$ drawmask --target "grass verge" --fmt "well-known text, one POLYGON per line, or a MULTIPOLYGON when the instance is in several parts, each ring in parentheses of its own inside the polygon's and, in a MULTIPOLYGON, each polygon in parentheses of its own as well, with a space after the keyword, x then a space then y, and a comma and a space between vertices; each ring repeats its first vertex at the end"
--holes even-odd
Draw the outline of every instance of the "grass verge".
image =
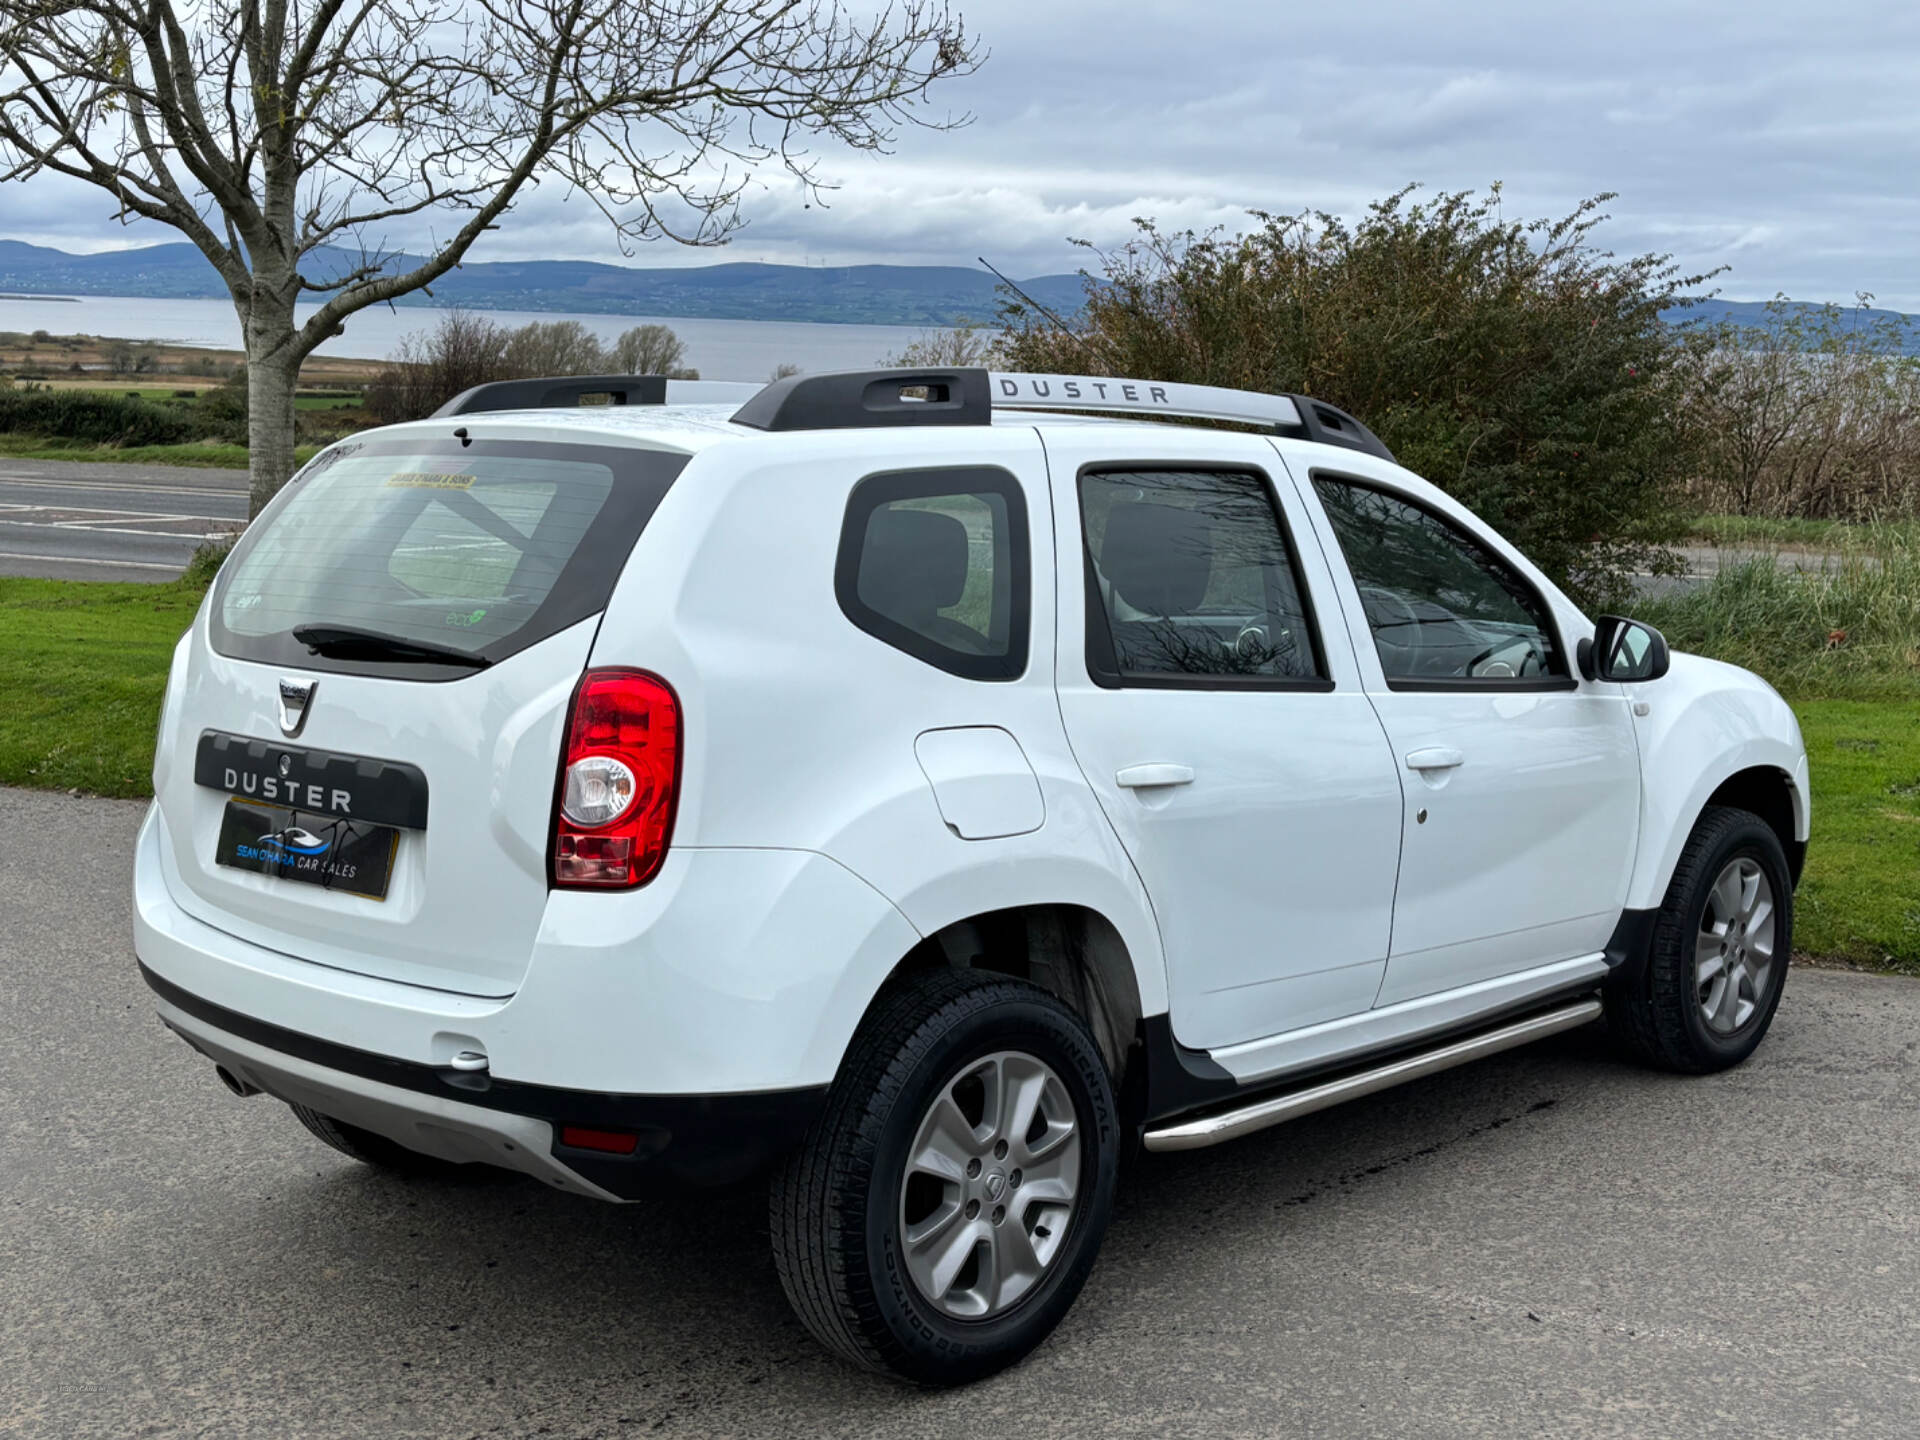
MULTIPOLYGON (((1676 645, 1754 665, 1788 693, 1800 718, 1811 761, 1815 829, 1798 904, 1798 946, 1808 954, 1920 975, 1920 680, 1912 647, 1920 646, 1920 576, 1907 572, 1905 599, 1884 587, 1885 565, 1800 577, 1736 568, 1686 594, 1641 607, 1646 619, 1665 628, 1676 645), (1827 650, 1824 636, 1836 616, 1861 636, 1849 655, 1827 650)), ((0 578, 0 784, 82 789, 109 796, 142 797, 148 793, 157 713, 174 644, 191 620, 218 561, 210 551, 182 581, 158 586, 0 578)))
POLYGON ((1692 538, 1718 546, 1739 546, 1822 549, 1838 549, 1872 542, 1875 533, 1889 531, 1913 539, 1920 538, 1920 521, 1904 520, 1867 524, 1846 521, 1725 515, 1705 515, 1691 523, 1688 532, 1692 538))
MULTIPOLYGON (((159 465, 184 467, 246 469, 248 465, 248 448, 243 445, 215 443, 113 447, 17 433, 0 433, 0 457, 10 458, 159 465)), ((309 445, 296 448, 296 465, 305 463, 322 447, 309 445)))
POLYGON ((61 789, 78 788, 107 796, 134 797, 148 795, 157 716, 175 643, 189 624, 204 592, 204 583, 175 582, 161 586, 0 578, 0 783, 61 789))
POLYGON ((1808 751, 1813 792, 1813 836, 1805 875, 1796 897, 1796 942, 1807 954, 1920 975, 1920 691, 1907 701, 1802 700, 1796 705, 1808 751))
POLYGON ((1635 615, 1660 628, 1676 649, 1714 656, 1759 672, 1789 697, 1920 700, 1920 535, 1908 527, 1886 526, 1864 529, 1822 569, 1782 568, 1769 556, 1726 567, 1695 588, 1638 602, 1635 615))

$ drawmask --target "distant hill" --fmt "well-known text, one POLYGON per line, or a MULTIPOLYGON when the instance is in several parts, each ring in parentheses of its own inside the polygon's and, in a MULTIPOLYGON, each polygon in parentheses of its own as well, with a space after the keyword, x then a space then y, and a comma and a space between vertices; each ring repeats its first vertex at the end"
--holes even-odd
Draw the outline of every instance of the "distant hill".
MULTIPOLYGON (((984 270, 962 267, 910 266, 823 267, 736 263, 687 268, 639 268, 580 260, 468 263, 434 284, 432 297, 415 293, 395 302, 404 306, 750 320, 933 326, 992 322, 998 309, 997 281, 984 270)), ((226 299, 225 287, 197 249, 184 242, 82 256, 15 241, 0 240, 0 293, 226 299)), ((1686 309, 1665 312, 1669 322, 1769 324, 1766 302, 1714 299, 1686 309)), ((1022 290, 1060 315, 1078 313, 1084 292, 1081 276, 1056 274, 1017 280, 1022 290)), ((321 251, 313 267, 317 278, 346 272, 359 258, 346 251, 321 251)), ((1920 316, 1870 309, 1863 316, 1894 319, 1907 327, 1907 353, 1920 355, 1920 316)))
MULTIPOLYGON (((740 263, 688 268, 641 268, 580 261, 468 263, 434 284, 432 298, 415 293, 396 302, 403 305, 703 318, 936 326, 989 322, 997 312, 996 280, 983 270, 960 267, 896 266, 811 267, 740 263)), ((186 242, 86 255, 0 239, 0 293, 226 299, 226 289, 198 250, 186 242)), ((1051 275, 1017 281, 1030 296, 1058 312, 1076 312, 1081 304, 1082 282, 1076 275, 1051 275)), ((346 272, 357 258, 346 252, 322 252, 313 268, 315 278, 346 272)))
MULTIPOLYGON (((1711 299, 1691 307, 1664 312, 1663 318, 1671 322, 1713 325, 1727 323, 1758 329, 1771 328, 1775 318, 1767 302, 1711 299)), ((1842 313, 1864 325, 1880 321, 1891 321, 1902 326, 1906 334, 1905 353, 1920 356, 1920 316, 1888 310, 1845 306, 1842 313)), ((1786 310, 1802 312, 1820 309, 1815 303, 1788 302, 1786 310)))

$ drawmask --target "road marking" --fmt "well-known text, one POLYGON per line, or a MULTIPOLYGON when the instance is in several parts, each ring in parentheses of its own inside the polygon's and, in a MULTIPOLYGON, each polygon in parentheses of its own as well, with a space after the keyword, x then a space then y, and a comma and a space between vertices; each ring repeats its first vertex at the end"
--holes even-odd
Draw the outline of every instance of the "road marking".
MULTIPOLYGON (((242 523, 241 517, 188 513, 184 514, 151 511, 123 506, 106 507, 60 504, 30 504, 19 502, 0 503, 0 510, 9 513, 57 513, 158 520, 200 520, 223 523, 242 523)), ((95 521, 74 521, 61 523, 108 523, 95 521)))
POLYGON ((161 531, 133 528, 123 525, 116 526, 113 522, 68 522, 26 521, 0 517, 0 529, 18 528, 55 530, 70 534, 103 535, 121 535, 182 540, 208 540, 229 538, 239 533, 232 531, 161 531))
POLYGON ((103 480, 64 480, 18 477, 0 473, 0 485, 36 486, 46 488, 84 488, 127 491, 142 494, 159 494, 213 496, 245 499, 249 492, 244 488, 148 486, 126 481, 118 482, 103 480))
POLYGON ((111 568, 135 568, 179 572, 184 566, 157 563, 64 556, 40 553, 0 552, 0 560, 20 560, 51 564, 79 564, 103 566, 111 568))

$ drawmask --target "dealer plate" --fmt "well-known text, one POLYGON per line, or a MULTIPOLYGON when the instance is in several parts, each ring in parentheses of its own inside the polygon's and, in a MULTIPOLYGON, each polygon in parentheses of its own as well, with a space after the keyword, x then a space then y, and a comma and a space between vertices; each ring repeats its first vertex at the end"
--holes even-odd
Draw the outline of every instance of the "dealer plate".
POLYGON ((400 832, 393 827, 237 799, 226 802, 214 857, 218 865, 382 900, 386 896, 400 832))

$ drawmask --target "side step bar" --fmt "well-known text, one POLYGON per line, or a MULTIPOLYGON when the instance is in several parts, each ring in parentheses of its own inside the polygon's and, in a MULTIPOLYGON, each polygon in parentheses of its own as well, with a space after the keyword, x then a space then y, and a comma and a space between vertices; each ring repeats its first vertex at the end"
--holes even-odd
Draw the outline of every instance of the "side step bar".
POLYGON ((1443 1046, 1311 1087, 1258 1100, 1236 1109, 1148 1129, 1144 1144, 1151 1151, 1176 1151, 1203 1148, 1237 1138, 1298 1117, 1590 1023, 1602 1014, 1602 1003, 1589 998, 1443 1046))

